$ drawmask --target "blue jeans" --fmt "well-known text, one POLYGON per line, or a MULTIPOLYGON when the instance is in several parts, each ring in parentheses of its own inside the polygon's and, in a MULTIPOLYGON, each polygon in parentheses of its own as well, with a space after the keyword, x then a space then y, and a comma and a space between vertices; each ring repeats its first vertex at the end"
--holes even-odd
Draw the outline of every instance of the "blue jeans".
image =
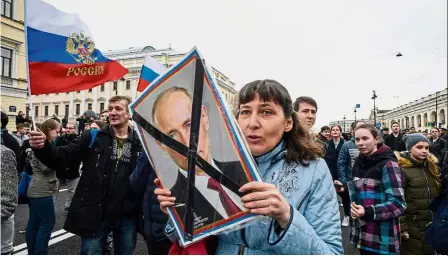
POLYGON ((114 255, 132 255, 134 249, 136 245, 136 238, 137 234, 136 227, 136 218, 123 218, 116 220, 105 220, 101 225, 97 233, 96 237, 81 237, 81 255, 101 255, 108 235, 113 230, 113 237, 114 255))
POLYGON ((29 207, 29 219, 26 232, 26 241, 29 255, 41 255, 48 254, 48 245, 51 235, 53 229, 55 224, 55 216, 53 196, 48 197, 38 198, 30 198, 28 203, 29 207))

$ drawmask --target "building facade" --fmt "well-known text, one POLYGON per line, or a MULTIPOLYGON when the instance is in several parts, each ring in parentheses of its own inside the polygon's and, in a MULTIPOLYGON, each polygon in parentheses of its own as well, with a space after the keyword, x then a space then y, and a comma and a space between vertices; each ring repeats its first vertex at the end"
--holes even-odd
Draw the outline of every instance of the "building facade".
POLYGON ((19 111, 27 112, 26 106, 27 102, 27 73, 25 52, 26 52, 25 42, 24 19, 24 0, 2 0, 1 4, 1 88, 0 96, 2 110, 8 115, 10 120, 7 128, 10 130, 15 130, 15 117, 19 111))
MULTIPOLYGON (((413 127, 418 131, 427 130, 434 126, 441 128, 447 128, 447 119, 448 97, 447 90, 443 90, 429 95, 385 112, 377 111, 377 122, 381 122, 384 127, 391 127, 392 122, 397 121, 402 129, 413 127)), ((373 112, 372 110, 369 119, 373 121, 373 112)))
MULTIPOLYGON (((185 53, 179 53, 170 48, 166 49, 156 49, 150 46, 140 48, 131 48, 122 50, 108 51, 103 53, 106 57, 116 60, 126 68, 128 69, 128 73, 118 81, 112 81, 88 90, 66 93, 40 95, 32 96, 32 108, 30 115, 34 116, 38 123, 51 117, 55 114, 60 120, 66 115, 71 122, 83 114, 86 110, 90 109, 97 113, 107 109, 108 99, 115 95, 125 95, 129 97, 133 100, 141 94, 137 91, 138 83, 142 65, 143 65, 145 56, 148 54, 167 67, 171 67, 174 64, 176 64, 184 57, 185 53)), ((231 107, 236 104, 237 91, 234 88, 235 83, 217 69, 212 68, 212 72, 216 79, 223 96, 231 107)))
MULTIPOLYGON (((350 119, 347 119, 343 120, 339 120, 331 121, 328 126, 331 127, 335 125, 339 125, 342 129, 342 132, 347 133, 349 133, 351 128, 351 124, 356 121, 351 119, 350 119)), ((356 119, 359 120, 363 120, 361 119, 356 119)))

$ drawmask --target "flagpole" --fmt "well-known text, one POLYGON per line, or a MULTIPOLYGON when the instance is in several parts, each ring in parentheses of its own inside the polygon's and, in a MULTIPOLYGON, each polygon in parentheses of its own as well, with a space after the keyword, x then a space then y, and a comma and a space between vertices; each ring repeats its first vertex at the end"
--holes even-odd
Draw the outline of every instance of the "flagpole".
MULTIPOLYGON (((25 41, 25 50, 26 62, 27 82, 28 91, 27 96, 29 107, 31 111, 30 111, 32 114, 33 110, 31 97, 32 97, 31 91, 30 80, 29 67, 28 48, 27 25, 27 2, 31 0, 25 0, 24 3, 24 21, 25 41)), ((34 131, 37 131, 37 129, 33 115, 31 115, 32 126, 33 126, 34 131)))

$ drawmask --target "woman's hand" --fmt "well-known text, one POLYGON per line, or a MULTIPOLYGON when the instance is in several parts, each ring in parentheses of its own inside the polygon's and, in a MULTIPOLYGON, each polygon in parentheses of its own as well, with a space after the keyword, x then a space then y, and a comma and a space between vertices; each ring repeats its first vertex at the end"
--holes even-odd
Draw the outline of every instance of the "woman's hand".
POLYGON ((161 185, 160 181, 157 177, 154 181, 155 185, 156 185, 160 188, 155 189, 154 193, 157 195, 157 200, 158 200, 160 204, 160 208, 166 215, 167 213, 167 208, 173 206, 174 206, 174 204, 176 199, 175 197, 171 197, 171 191, 170 191, 166 189, 160 189, 161 185))
POLYGON ((250 193, 242 197, 242 202, 244 203, 244 207, 250 210, 251 213, 256 214, 269 216, 277 220, 282 229, 285 229, 290 219, 290 205, 283 196, 277 189, 275 185, 270 184, 261 182, 251 182, 242 186, 239 191, 244 192, 250 191, 250 193))
POLYGON ((354 219, 358 219, 364 216, 365 214, 365 210, 363 206, 352 203, 351 206, 351 217, 354 219))

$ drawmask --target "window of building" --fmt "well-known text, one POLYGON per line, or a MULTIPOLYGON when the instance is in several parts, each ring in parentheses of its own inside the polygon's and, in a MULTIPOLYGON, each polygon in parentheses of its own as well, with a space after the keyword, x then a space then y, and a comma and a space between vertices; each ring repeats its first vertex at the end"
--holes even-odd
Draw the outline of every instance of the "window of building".
POLYGON ((117 91, 117 82, 116 80, 113 84, 113 90, 116 91, 117 91))
POLYGON ((88 90, 88 92, 92 92, 92 88, 88 90))
POLYGON ((11 77, 12 75, 12 51, 13 50, 2 47, 1 48, 1 67, 2 65, 1 75, 5 77, 11 77))
POLYGON ((2 16, 5 16, 12 19, 13 17, 13 0, 2 0, 2 4, 1 13, 2 16))
POLYGON ((103 92, 104 92, 105 88, 104 84, 102 84, 100 88, 100 91, 103 92))
POLYGON ((88 110, 92 110, 92 103, 88 103, 88 110))
POLYGON ((76 104, 76 112, 75 112, 78 117, 80 114, 80 104, 76 104))
POLYGON ((34 116, 37 117, 39 116, 39 106, 35 106, 35 111, 34 116))
POLYGON ((44 116, 47 117, 48 117, 49 110, 49 106, 45 106, 44 109, 44 116))
POLYGON ((127 81, 126 82, 126 90, 130 90, 131 88, 131 81, 129 80, 127 81))
POLYGON ((100 111, 101 113, 104 109, 105 103, 100 103, 100 111))
POLYGON ((55 105, 55 113, 58 117, 59 115, 59 105, 55 105))
POLYGON ((69 105, 67 105, 69 104, 65 105, 65 116, 67 116, 68 118, 69 114, 69 105))

